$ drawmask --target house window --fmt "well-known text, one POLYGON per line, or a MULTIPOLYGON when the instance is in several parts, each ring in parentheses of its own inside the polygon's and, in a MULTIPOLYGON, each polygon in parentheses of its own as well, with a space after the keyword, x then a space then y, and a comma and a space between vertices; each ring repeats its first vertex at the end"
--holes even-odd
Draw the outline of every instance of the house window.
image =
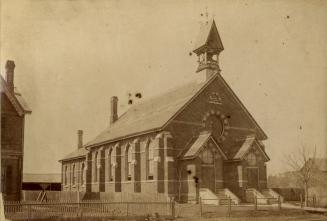
POLYGON ((213 152, 209 149, 206 148, 203 152, 202 151, 201 157, 203 164, 213 164, 214 162, 214 157, 213 152))
POLYGON ((126 180, 130 181, 132 177, 132 171, 131 173, 132 165, 132 148, 128 145, 125 152, 125 168, 126 180))
POLYGON ((154 156, 153 149, 154 148, 150 147, 150 143, 149 141, 146 147, 146 168, 147 172, 146 170, 147 179, 149 180, 153 180, 154 164, 154 156))
POLYGON ((247 156, 247 160, 248 164, 252 166, 255 165, 256 165, 256 155, 253 153, 249 153, 247 156))
POLYGON ((84 178, 85 174, 84 176, 85 170, 85 165, 86 164, 82 163, 81 174, 81 183, 83 186, 85 182, 84 178))
POLYGON ((98 152, 95 152, 94 165, 94 181, 97 182, 98 182, 98 152))

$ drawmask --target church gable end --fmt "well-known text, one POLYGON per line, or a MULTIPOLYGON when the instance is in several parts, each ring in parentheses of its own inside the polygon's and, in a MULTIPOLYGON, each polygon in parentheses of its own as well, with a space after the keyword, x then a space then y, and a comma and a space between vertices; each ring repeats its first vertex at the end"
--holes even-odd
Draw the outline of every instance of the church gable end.
POLYGON ((205 130, 212 131, 213 138, 221 145, 224 152, 230 158, 240 147, 235 146, 235 142, 244 139, 250 135, 255 134, 258 140, 263 140, 267 137, 246 109, 228 87, 220 75, 218 73, 210 83, 184 107, 170 120, 167 126, 172 132, 173 136, 176 137, 176 147, 184 147, 191 137, 196 136, 202 131, 205 130))

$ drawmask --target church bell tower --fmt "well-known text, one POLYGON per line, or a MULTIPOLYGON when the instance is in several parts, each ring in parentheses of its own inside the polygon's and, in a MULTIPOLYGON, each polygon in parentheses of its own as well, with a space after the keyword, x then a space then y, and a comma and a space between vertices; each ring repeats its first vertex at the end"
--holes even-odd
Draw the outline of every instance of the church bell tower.
POLYGON ((224 50, 224 48, 220 37, 214 20, 212 19, 211 21, 207 21, 201 26, 199 35, 197 39, 195 48, 193 51, 198 57, 198 67, 196 71, 197 73, 199 72, 203 73, 204 71, 206 75, 206 80, 210 79, 214 74, 220 73, 219 60, 219 56, 220 52, 224 50))

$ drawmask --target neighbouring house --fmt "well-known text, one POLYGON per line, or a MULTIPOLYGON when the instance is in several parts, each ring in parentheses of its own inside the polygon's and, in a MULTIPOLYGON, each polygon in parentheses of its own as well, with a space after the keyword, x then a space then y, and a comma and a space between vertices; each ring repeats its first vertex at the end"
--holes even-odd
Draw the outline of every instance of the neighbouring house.
POLYGON ((5 66, 5 79, 0 75, 1 105, 1 191, 3 194, 4 200, 19 200, 21 195, 24 148, 24 135, 25 115, 31 113, 30 109, 20 93, 18 91, 14 84, 14 76, 15 62, 8 60, 5 66))
POLYGON ((236 202, 253 200, 253 196, 262 197, 276 197, 276 193, 271 190, 267 189, 267 172, 266 164, 269 160, 263 141, 268 137, 221 75, 221 71, 218 62, 219 55, 224 49, 223 45, 214 20, 202 25, 194 52, 198 57, 198 67, 196 71, 202 81, 191 82, 173 90, 131 106, 126 112, 119 116, 117 110, 118 98, 114 96, 111 100, 111 113, 109 126, 94 139, 82 146, 81 131, 78 132, 78 148, 67 156, 60 160, 62 164, 62 191, 81 191, 112 200, 154 200, 174 198, 183 202, 196 202, 200 197, 216 199, 230 197, 236 202))

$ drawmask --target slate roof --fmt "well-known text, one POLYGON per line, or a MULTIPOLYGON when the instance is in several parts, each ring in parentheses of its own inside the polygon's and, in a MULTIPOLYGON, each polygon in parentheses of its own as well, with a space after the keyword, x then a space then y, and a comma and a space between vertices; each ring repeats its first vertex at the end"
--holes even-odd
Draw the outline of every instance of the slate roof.
POLYGON ((26 183, 61 183, 61 174, 38 174, 24 173, 23 176, 23 182, 26 183))
POLYGON ((87 156, 85 155, 89 152, 88 151, 85 147, 81 147, 83 148, 80 148, 74 151, 67 155, 63 158, 60 160, 58 161, 63 161, 67 160, 80 158, 85 157, 87 156))
POLYGON ((216 37, 216 40, 212 42, 216 42, 218 44, 214 45, 217 49, 221 51, 225 49, 224 48, 220 37, 218 31, 216 27, 215 21, 212 19, 211 21, 204 23, 200 26, 200 30, 197 38, 193 52, 197 51, 197 49, 201 48, 205 45, 206 45, 210 37, 216 37), (216 33, 211 33, 212 31, 216 33), (213 35, 214 34, 216 35, 213 35))
POLYGON ((8 98, 8 99, 12 104, 15 109, 20 116, 24 114, 29 114, 32 112, 31 110, 22 96, 15 87, 14 92, 8 88, 7 83, 3 77, 4 76, 0 75, 0 84, 1 92, 4 92, 8 98))
POLYGON ((121 115, 117 121, 111 126, 106 129, 93 140, 86 144, 86 147, 103 144, 108 142, 122 139, 126 137, 152 131, 159 131, 171 119, 197 94, 204 89, 206 85, 210 84, 216 77, 212 77, 209 81, 203 83, 193 82, 176 89, 144 101, 134 105, 128 111, 121 115))

